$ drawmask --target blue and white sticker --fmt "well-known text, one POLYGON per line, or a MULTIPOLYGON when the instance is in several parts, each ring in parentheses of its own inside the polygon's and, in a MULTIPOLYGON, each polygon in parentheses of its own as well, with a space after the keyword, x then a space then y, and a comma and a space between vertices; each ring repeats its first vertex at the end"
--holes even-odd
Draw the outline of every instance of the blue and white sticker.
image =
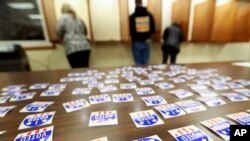
POLYGON ((29 104, 23 108, 19 111, 20 113, 27 112, 42 112, 48 107, 55 102, 36 101, 34 102, 29 104))
POLYGON ((92 83, 88 83, 88 87, 91 88, 95 88, 104 87, 104 83, 102 82, 90 82, 92 83))
POLYGON ((188 84, 188 85, 191 89, 195 91, 196 90, 206 90, 207 88, 207 86, 200 84, 188 84))
POLYGON ((34 89, 46 89, 49 85, 49 83, 37 83, 39 84, 34 84, 29 87, 29 89, 33 90, 34 89))
POLYGON ((35 114, 26 116, 20 125, 18 129, 20 130, 23 129, 31 128, 36 127, 52 124, 53 119, 55 114, 55 111, 51 112, 50 112, 35 114))
POLYGON ((229 82, 231 83, 226 83, 226 85, 232 89, 237 89, 244 88, 244 85, 242 85, 236 82, 229 82))
POLYGON ((158 110, 165 119, 170 118, 176 117, 187 114, 178 106, 174 104, 165 104, 167 105, 162 105, 154 107, 157 111, 158 110))
POLYGON ((99 126, 112 125, 116 125, 118 124, 118 120, 117 111, 113 110, 114 111, 104 111, 92 112, 89 120, 89 126, 99 126))
POLYGON ((223 96, 234 102, 245 101, 249 101, 249 98, 246 97, 240 94, 236 93, 222 93, 224 94, 220 94, 223 96))
POLYGON ((108 141, 108 138, 106 137, 103 137, 96 139, 90 141, 108 141))
POLYGON ((66 88, 67 84, 53 84, 51 85, 50 85, 48 89, 59 90, 64 90, 66 88))
POLYGON ((181 83, 186 82, 186 80, 182 78, 173 78, 169 80, 173 81, 175 83, 181 83))
POLYGON ((107 79, 103 82, 106 84, 118 84, 119 83, 119 79, 107 79))
POLYGON ((215 118, 214 118, 206 121, 200 122, 201 124, 215 132, 217 134, 225 140, 229 141, 228 140, 230 139, 230 125, 234 125, 233 123, 229 121, 219 117, 215 118))
POLYGON ((135 83, 121 83, 120 86, 121 89, 129 90, 130 89, 136 89, 137 87, 135 83))
POLYGON ((47 127, 31 131, 19 134, 18 134, 14 140, 15 141, 23 141, 27 140, 32 141, 53 141, 53 132, 54 126, 49 126, 51 127, 47 127))
POLYGON ((152 88, 148 87, 143 87, 145 88, 139 88, 135 89, 135 90, 138 95, 148 95, 155 94, 155 92, 152 88))
POLYGON ((140 81, 142 79, 140 77, 132 76, 130 77, 126 77, 126 79, 130 82, 140 81))
POLYGON ((228 90, 230 88, 224 84, 214 84, 210 86, 212 87, 212 88, 216 90, 228 90))
POLYGON ((130 93, 123 93, 119 94, 113 94, 112 97, 114 103, 117 103, 130 102, 134 101, 133 98, 132 94, 130 93))
POLYGON ((117 89, 117 87, 113 85, 109 85, 107 86, 99 87, 99 91, 102 93, 110 92, 118 90, 117 89))
POLYGON ((139 81, 140 85, 144 86, 149 85, 153 85, 154 83, 154 81, 150 80, 141 80, 139 81))
POLYGON ((170 89, 176 87, 174 85, 166 82, 161 82, 163 83, 157 83, 156 86, 157 86, 161 89, 170 89))
POLYGON ((156 76, 154 77, 149 77, 150 80, 154 82, 163 81, 165 79, 162 77, 156 76))
POLYGON ((65 78, 61 78, 60 81, 61 82, 63 83, 68 82, 74 82, 76 80, 72 77, 63 77, 65 78))
POLYGON ((79 110, 90 106, 90 105, 87 100, 83 99, 79 99, 79 100, 72 101, 64 103, 63 102, 63 107, 64 107, 67 113, 79 110))
POLYGON ((6 91, 2 92, 2 94, 0 95, 7 96, 11 96, 18 95, 22 94, 23 90, 19 90, 21 91, 6 91))
POLYGON ((19 84, 21 85, 10 85, 3 88, 2 87, 2 91, 13 91, 11 92, 16 91, 21 91, 23 88, 24 87, 26 86, 23 84, 19 84))
POLYGON ((164 124, 164 123, 156 113, 152 110, 148 110, 146 111, 142 111, 138 112, 130 113, 130 115, 133 121, 137 128, 147 127, 159 125, 164 124))
POLYGON ((132 141, 162 141, 158 135, 154 135, 152 136, 146 137, 139 139, 138 139, 132 141))
POLYGON ((0 104, 6 103, 6 101, 11 97, 9 96, 2 96, 4 97, 0 97, 0 104))
POLYGON ((211 81, 204 79, 199 79, 201 80, 196 80, 196 83, 202 85, 210 85, 211 83, 211 81))
POLYGON ((106 75, 106 78, 109 79, 119 78, 120 77, 116 74, 109 74, 111 75, 106 75))
POLYGON ((169 130, 167 131, 178 141, 215 141, 204 132, 195 126, 193 125, 189 125, 191 126, 182 127, 177 129, 169 130))
POLYGON ((72 93, 72 95, 89 95, 91 93, 92 89, 93 88, 75 88, 72 93))
POLYGON ((50 89, 43 91, 41 94, 41 96, 58 96, 62 93, 63 89, 50 89))
POLYGON ((4 134, 6 131, 0 131, 0 135, 4 134))
POLYGON ((220 98, 216 97, 203 97, 201 98, 197 98, 198 100, 202 102, 211 107, 215 107, 220 106, 226 104, 226 102, 220 98))
POLYGON ((193 96, 193 93, 190 92, 186 90, 180 89, 176 89, 178 90, 169 91, 169 93, 174 95, 181 99, 184 98, 188 97, 193 96))
POLYGON ((244 95, 248 97, 250 97, 250 89, 234 89, 234 91, 244 95))
POLYGON ((102 103, 111 102, 111 99, 109 95, 107 94, 103 94, 101 95, 89 96, 90 105, 91 104, 98 104, 102 103))
POLYGON ((152 96, 142 97, 142 99, 147 106, 155 106, 160 105, 167 104, 167 102, 162 96, 156 95, 158 96, 152 96))
POLYGON ((182 108, 188 113, 191 113, 203 111, 207 110, 200 102, 191 100, 186 100, 184 101, 176 102, 176 104, 180 106, 182 108))
POLYGON ((226 116, 242 125, 250 125, 250 114, 249 114, 245 112, 238 112, 240 113, 229 114, 231 115, 226 115, 226 116))
POLYGON ((239 79, 241 80, 237 80, 233 81, 236 82, 245 86, 250 85, 250 80, 249 80, 239 79))
POLYGON ((29 93, 24 93, 19 95, 15 95, 11 97, 9 101, 11 102, 20 101, 28 100, 33 99, 36 93, 37 92, 33 92, 29 93))
POLYGON ((4 117, 8 112, 16 107, 17 106, 2 106, 4 107, 0 107, 0 117, 4 117))
POLYGON ((193 90, 201 96, 204 97, 213 97, 219 95, 215 92, 207 89, 195 89, 197 90, 193 90))

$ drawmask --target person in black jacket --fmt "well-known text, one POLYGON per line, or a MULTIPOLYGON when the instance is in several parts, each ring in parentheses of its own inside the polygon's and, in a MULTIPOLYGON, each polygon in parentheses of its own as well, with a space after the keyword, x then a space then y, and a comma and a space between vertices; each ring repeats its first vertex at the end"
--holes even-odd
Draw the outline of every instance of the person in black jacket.
POLYGON ((176 63, 176 59, 177 55, 180 51, 180 45, 183 39, 183 37, 182 32, 180 27, 177 23, 173 23, 173 24, 165 29, 163 37, 164 43, 163 41, 162 47, 163 55, 163 59, 162 63, 165 64, 168 62, 168 59, 170 55, 170 62, 171 64, 175 64, 176 63))
POLYGON ((155 31, 155 27, 154 20, 152 14, 148 12, 148 10, 144 7, 142 5, 142 0, 135 0, 136 6, 135 12, 130 16, 130 34, 132 38, 132 49, 134 60, 136 65, 143 65, 148 64, 149 60, 150 52, 150 47, 147 41, 155 31))

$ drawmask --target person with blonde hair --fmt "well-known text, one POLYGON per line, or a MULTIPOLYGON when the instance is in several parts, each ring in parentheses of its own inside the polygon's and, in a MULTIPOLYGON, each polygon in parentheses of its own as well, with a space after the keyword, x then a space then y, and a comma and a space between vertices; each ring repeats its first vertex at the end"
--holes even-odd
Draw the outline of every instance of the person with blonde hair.
POLYGON ((86 67, 90 67, 89 66, 90 46, 87 40, 87 29, 85 23, 78 17, 73 9, 69 4, 65 3, 62 7, 62 15, 60 19, 58 20, 57 25, 56 31, 59 38, 59 39, 63 41, 63 43, 68 60, 72 68, 86 67))

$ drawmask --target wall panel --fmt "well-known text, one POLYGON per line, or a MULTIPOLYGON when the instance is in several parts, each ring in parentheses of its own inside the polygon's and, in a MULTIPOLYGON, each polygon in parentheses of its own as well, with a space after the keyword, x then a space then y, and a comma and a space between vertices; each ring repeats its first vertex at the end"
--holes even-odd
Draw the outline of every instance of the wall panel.
POLYGON ((121 41, 127 42, 130 41, 129 28, 129 16, 128 5, 128 1, 126 0, 119 0, 120 16, 121 28, 122 26, 121 31, 121 41))
POLYGON ((162 1, 160 0, 148 0, 148 6, 147 6, 149 11, 150 11, 154 18, 155 24, 155 30, 156 30, 154 35, 153 36, 153 40, 156 41, 161 41, 161 32, 162 16, 162 1))

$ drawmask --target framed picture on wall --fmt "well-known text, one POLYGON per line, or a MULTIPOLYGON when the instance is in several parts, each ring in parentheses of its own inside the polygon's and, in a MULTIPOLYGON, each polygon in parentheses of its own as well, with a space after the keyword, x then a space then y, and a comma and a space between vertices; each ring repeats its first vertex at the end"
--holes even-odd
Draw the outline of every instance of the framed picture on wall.
POLYGON ((1 0, 0 9, 0 43, 7 44, 9 43, 14 44, 20 44, 25 46, 26 45, 34 47, 38 44, 44 43, 48 43, 48 36, 42 7, 41 2, 41 0, 1 0))

